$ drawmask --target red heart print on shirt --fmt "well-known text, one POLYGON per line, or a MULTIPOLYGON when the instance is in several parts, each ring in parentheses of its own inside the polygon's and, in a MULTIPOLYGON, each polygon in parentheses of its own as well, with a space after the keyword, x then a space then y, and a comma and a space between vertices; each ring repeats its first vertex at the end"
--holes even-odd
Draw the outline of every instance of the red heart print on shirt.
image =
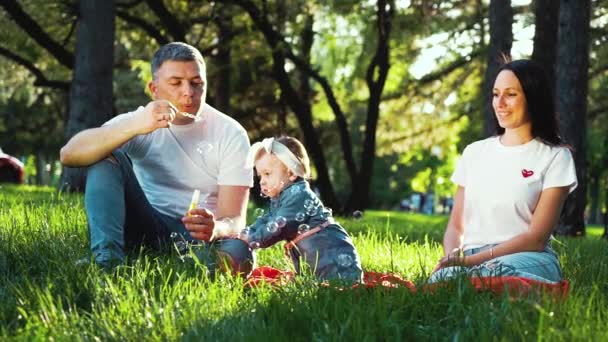
POLYGON ((521 173, 524 178, 527 178, 533 175, 534 173, 534 171, 530 170, 522 169, 521 173))

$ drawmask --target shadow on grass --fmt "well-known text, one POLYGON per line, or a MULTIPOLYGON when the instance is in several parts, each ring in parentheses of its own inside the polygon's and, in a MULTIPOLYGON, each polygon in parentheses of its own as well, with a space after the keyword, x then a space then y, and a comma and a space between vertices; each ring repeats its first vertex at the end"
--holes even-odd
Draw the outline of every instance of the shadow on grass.
POLYGON ((513 303, 508 298, 487 293, 477 294, 467 283, 455 284, 451 288, 442 289, 433 294, 425 293, 413 294, 405 288, 390 289, 384 288, 362 288, 341 290, 334 288, 321 287, 310 281, 298 284, 292 284, 278 289, 264 288, 253 289, 245 298, 240 312, 215 319, 199 320, 184 336, 184 340, 215 340, 248 341, 260 340, 277 341, 302 341, 325 340, 345 341, 354 340, 386 340, 390 341, 455 339, 468 338, 491 340, 496 336, 522 336, 516 331, 509 333, 508 318, 514 306, 522 306, 529 315, 526 319, 532 332, 539 313, 527 304, 513 303))

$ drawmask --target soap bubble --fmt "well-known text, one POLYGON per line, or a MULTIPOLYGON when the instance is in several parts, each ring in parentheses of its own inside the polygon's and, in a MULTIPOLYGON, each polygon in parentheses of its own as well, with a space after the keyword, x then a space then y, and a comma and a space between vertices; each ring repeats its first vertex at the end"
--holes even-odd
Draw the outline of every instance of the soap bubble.
POLYGON ((227 234, 235 231, 236 224, 234 220, 233 219, 228 217, 224 217, 218 221, 214 230, 218 231, 221 235, 227 234))
POLYGON ((221 223, 232 226, 233 224, 234 226, 234 220, 232 218, 226 217, 220 220, 221 223))
POLYGON ((196 151, 200 154, 205 155, 203 154, 207 154, 213 151, 214 147, 212 143, 202 140, 204 141, 200 141, 196 146, 196 151))
POLYGON ((346 268, 351 266, 353 262, 353 259, 351 255, 347 254, 339 254, 336 259, 339 266, 346 268))
POLYGON ((270 222, 272 223, 268 223, 266 227, 267 231, 272 234, 276 233, 279 229, 279 227, 277 223, 275 222, 270 222))
POLYGON ((209 208, 210 204, 211 204, 210 201, 209 196, 210 198, 210 194, 204 194, 203 196, 202 194, 198 202, 198 207, 201 208, 209 208))
POLYGON ((310 230, 310 229, 309 225, 305 224, 300 224, 302 225, 299 225, 298 229, 298 233, 301 234, 302 234, 310 230))
POLYGON ((301 222, 304 221, 306 215, 304 213, 300 212, 299 212, 295 215, 295 219, 297 222, 301 222))
POLYGON ((358 210, 357 210, 355 211, 354 211, 352 215, 354 219, 358 220, 362 219, 363 215, 363 212, 358 210))
POLYGON ((264 209, 260 208, 256 208, 254 211, 254 215, 255 217, 259 217, 264 215, 264 209))
POLYGON ((239 234, 239 237, 241 240, 248 241, 252 232, 250 226, 248 226, 242 230, 239 234))
POLYGON ((182 240, 183 241, 179 241, 175 242, 175 247, 179 255, 180 254, 184 254, 188 253, 189 245, 187 242, 182 240))
POLYGON ((175 243, 184 242, 186 242, 186 240, 182 234, 176 232, 172 232, 170 235, 170 239, 175 243))
POLYGON ((198 122, 202 120, 203 119, 202 115, 197 115, 186 112, 179 111, 175 110, 177 109, 171 108, 171 110, 173 113, 181 115, 189 118, 194 119, 195 122, 198 122))
POLYGON ((278 228, 282 228, 286 225, 287 221, 284 216, 278 216, 275 221, 278 227, 278 228))
POLYGON ((310 216, 314 216, 317 212, 318 209, 317 208, 313 206, 314 207, 310 207, 306 209, 306 215, 310 216))
POLYGON ((310 208, 314 206, 314 202, 310 199, 308 199, 304 201, 304 208, 308 210, 310 208))
POLYGON ((209 164, 215 159, 213 155, 218 153, 213 153, 215 150, 214 145, 208 141, 203 140, 199 142, 196 146, 196 150, 200 156, 200 161, 204 168, 207 169, 209 168, 209 164))
POLYGON ((249 243, 249 247, 252 249, 259 249, 260 247, 260 243, 256 241, 253 241, 249 243))

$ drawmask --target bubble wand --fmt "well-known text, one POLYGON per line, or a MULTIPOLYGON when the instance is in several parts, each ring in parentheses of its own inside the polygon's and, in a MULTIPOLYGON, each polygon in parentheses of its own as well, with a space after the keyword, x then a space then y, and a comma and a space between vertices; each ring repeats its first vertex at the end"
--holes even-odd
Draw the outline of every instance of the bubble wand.
POLYGON ((194 119, 195 121, 199 121, 203 118, 200 117, 200 115, 190 114, 192 113, 183 112, 177 109, 173 104, 169 102, 170 104, 170 109, 173 113, 177 115, 178 114, 183 116, 186 117, 194 119))
POLYGON ((187 216, 190 216, 190 211, 196 208, 198 204, 200 195, 200 190, 196 189, 195 189, 193 193, 191 201, 187 212, 187 216))

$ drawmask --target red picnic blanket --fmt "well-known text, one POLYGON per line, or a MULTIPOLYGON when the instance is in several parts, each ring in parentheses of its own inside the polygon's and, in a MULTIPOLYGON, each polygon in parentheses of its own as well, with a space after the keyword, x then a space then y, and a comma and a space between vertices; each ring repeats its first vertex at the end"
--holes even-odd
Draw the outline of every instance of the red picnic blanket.
MULTIPOLYGON (((522 295, 532 293, 545 293, 553 295, 559 298, 566 298, 569 288, 569 282, 564 280, 554 284, 541 282, 526 278, 507 276, 499 277, 471 277, 470 280, 472 286, 479 291, 489 291, 498 294, 502 294, 505 290, 512 296, 522 295)), ((382 273, 365 271, 363 275, 363 284, 353 284, 352 288, 363 286, 367 288, 381 287, 388 288, 395 288, 404 287, 414 293, 420 290, 426 292, 434 292, 439 288, 448 284, 447 282, 440 282, 432 284, 425 284, 419 290, 413 282, 404 279, 398 275, 390 273, 382 273)), ((246 280, 245 287, 256 287, 263 283, 275 286, 283 286, 290 282, 294 277, 294 273, 289 271, 284 271, 268 266, 262 266, 253 270, 246 280)))

